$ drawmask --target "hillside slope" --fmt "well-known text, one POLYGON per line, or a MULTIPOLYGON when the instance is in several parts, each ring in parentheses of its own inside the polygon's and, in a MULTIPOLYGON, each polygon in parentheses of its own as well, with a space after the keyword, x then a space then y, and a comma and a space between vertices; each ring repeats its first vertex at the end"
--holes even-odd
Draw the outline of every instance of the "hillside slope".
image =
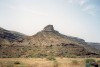
MULTIPOLYGON (((32 36, 25 36, 20 38, 23 38, 23 40, 19 41, 20 40, 16 41, 15 41, 12 42, 8 40, 10 39, 4 38, 1 40, 0 41, 4 42, 2 43, 9 42, 5 44, 6 46, 3 46, 4 44, 1 44, 0 51, 1 51, 0 53, 0 57, 12 57, 10 58, 15 57, 46 57, 50 56, 63 57, 100 57, 100 53, 99 50, 98 50, 94 48, 93 48, 86 43, 85 40, 78 38, 64 35, 59 33, 58 31, 54 30, 54 29, 53 25, 47 25, 43 30, 32 36)), ((14 41, 17 38, 15 37, 14 41)), ((16 37, 18 38, 20 37, 16 37)), ((5 36, 6 38, 6 35, 5 36)))
POLYGON ((97 43, 87 42, 88 44, 89 45, 99 50, 100 50, 100 43, 97 43))
POLYGON ((21 33, 13 31, 6 30, 2 28, 0 28, 0 38, 5 39, 11 41, 13 41, 23 38, 25 35, 21 33))

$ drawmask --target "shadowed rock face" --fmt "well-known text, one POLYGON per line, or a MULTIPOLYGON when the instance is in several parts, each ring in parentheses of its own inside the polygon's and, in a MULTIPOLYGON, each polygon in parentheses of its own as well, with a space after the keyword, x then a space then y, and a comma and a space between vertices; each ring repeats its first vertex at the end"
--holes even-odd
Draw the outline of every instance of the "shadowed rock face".
POLYGON ((0 38, 9 40, 10 41, 15 41, 20 39, 24 37, 25 35, 21 33, 13 31, 9 31, 2 28, 0 28, 0 38))
MULTIPOLYGON (((54 29, 53 25, 47 25, 43 30, 32 36, 25 36, 24 40, 22 41, 8 42, 10 41, 6 39, 11 38, 12 40, 12 36, 8 36, 8 34, 6 34, 3 32, 1 36, 4 35, 5 35, 6 38, 0 39, 0 57, 44 57, 54 55, 52 56, 62 57, 60 56, 67 57, 100 57, 100 54, 96 53, 98 52, 94 52, 95 50, 96 49, 91 49, 84 40, 79 38, 68 36, 61 34, 57 31, 55 30, 54 29), (88 47, 90 48, 87 48, 88 47)), ((10 32, 8 33, 14 35, 15 35, 14 33, 10 32)), ((15 38, 18 36, 14 37, 15 38)), ((6 32, 8 32, 7 30, 6 32)))

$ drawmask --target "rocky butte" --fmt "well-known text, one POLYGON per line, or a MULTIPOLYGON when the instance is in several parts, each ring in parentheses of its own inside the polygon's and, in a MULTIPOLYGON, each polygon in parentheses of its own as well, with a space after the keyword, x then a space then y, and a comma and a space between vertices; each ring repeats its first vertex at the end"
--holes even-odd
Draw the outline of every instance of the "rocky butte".
MULTIPOLYGON (((29 36, 23 35, 17 32, 16 35, 18 36, 17 40, 16 38, 13 40, 12 41, 8 39, 10 39, 13 38, 9 36, 8 38, 8 34, 2 33, 0 31, 0 55, 1 59, 3 57, 12 58, 27 57, 46 57, 50 56, 59 57, 71 57, 69 58, 74 57, 100 57, 100 50, 97 49, 87 44, 87 42, 85 42, 85 40, 75 37, 65 35, 61 34, 57 31, 54 29, 53 25, 46 25, 48 26, 44 27, 44 29, 39 32, 36 32, 38 33, 32 36, 29 36), (1 36, 5 36, 4 38, 1 36), (20 35, 20 39, 19 37, 20 35)), ((7 29, 6 32, 9 32, 9 35, 15 35, 15 32, 12 33, 12 31, 9 31, 7 29)), ((2 29, 2 32, 6 31, 5 30, 3 31, 2 29)))
POLYGON ((53 25, 47 25, 43 30, 43 31, 52 32, 54 31, 54 29, 53 25))

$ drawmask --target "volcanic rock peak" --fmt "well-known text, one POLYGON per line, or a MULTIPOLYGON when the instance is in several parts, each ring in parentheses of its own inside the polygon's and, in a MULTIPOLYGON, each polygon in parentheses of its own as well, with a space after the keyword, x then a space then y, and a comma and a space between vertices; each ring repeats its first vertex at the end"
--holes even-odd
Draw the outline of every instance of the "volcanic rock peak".
POLYGON ((53 25, 46 25, 48 26, 44 27, 43 31, 47 31, 48 32, 54 31, 54 29, 53 25))

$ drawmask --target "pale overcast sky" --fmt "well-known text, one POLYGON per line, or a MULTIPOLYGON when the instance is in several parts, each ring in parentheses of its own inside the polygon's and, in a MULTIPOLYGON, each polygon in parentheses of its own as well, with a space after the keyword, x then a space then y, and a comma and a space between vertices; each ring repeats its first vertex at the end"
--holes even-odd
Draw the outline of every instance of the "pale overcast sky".
POLYGON ((17 31, 28 35, 32 35, 43 29, 46 25, 50 24, 54 25, 55 29, 59 31, 61 33, 67 35, 78 37, 87 40, 85 41, 94 42, 100 42, 100 30, 99 32, 100 26, 100 0, 0 0, 0 27, 2 27, 6 29, 11 30, 17 31))

